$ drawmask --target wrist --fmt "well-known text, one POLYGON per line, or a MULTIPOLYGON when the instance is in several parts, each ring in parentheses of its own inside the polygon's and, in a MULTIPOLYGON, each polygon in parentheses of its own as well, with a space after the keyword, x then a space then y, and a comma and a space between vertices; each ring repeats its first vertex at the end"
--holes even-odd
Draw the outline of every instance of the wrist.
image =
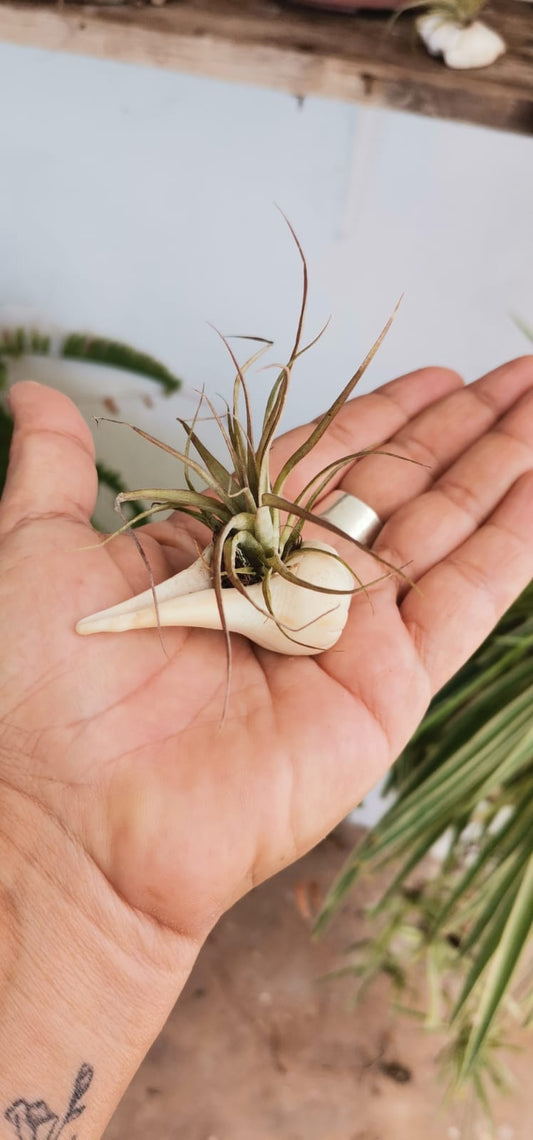
POLYGON ((199 947, 132 910, 116 893, 86 853, 42 807, 19 793, 2 789, 0 796, 0 1130, 0 1137, 19 1137, 25 1140, 55 1139, 61 1133, 68 1140, 78 1131, 69 1127, 68 1112, 84 1108, 84 1138, 100 1136, 121 1095, 169 1013, 192 967, 199 947), (28 1116, 27 1105, 44 1104, 52 1121, 37 1130, 36 1122, 43 1107, 28 1116))

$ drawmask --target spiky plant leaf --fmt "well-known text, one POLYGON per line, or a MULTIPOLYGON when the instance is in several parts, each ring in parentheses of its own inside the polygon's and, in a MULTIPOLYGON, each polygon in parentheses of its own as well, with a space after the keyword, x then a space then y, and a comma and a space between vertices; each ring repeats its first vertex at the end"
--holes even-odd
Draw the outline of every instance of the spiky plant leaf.
POLYGON ((521 877, 514 901, 501 936, 491 957, 488 975, 476 1013, 474 1025, 466 1047, 461 1076, 468 1075, 473 1068, 484 1043, 493 1020, 520 958, 523 953, 533 925, 533 855, 531 855, 521 877))
POLYGON ((520 1012, 525 1024, 533 1012, 533 979, 526 963, 533 925, 531 866, 533 855, 533 730, 530 723, 533 704, 533 583, 520 597, 477 653, 435 698, 427 716, 393 770, 387 790, 395 790, 396 800, 351 856, 330 891, 317 924, 317 933, 323 929, 359 878, 396 863, 394 879, 371 910, 372 933, 364 948, 354 952, 354 968, 368 979, 379 973, 388 954, 408 983, 415 961, 423 956, 437 963, 440 991, 447 996, 440 1024, 448 1026, 451 1041, 445 1055, 456 1082, 471 1081, 479 1096, 487 1097, 489 1084, 501 1081, 503 1072, 495 1054, 505 1045, 510 1016, 520 1012), (420 864, 435 838, 449 837, 447 856, 430 871, 420 864), (414 936, 398 943, 398 912, 414 936), (416 872, 416 891, 409 886, 416 872))

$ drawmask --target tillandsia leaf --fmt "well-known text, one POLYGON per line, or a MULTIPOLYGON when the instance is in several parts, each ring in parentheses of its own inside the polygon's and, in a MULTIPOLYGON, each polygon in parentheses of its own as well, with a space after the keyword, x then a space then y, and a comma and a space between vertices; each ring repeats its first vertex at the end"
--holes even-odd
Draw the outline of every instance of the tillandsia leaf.
MULTIPOLYGON (((220 431, 232 463, 233 469, 232 474, 236 482, 236 471, 238 464, 238 458, 233 446, 228 430, 223 418, 217 411, 207 392, 202 389, 200 402, 205 402, 220 431)), ((226 417, 230 414, 227 407, 226 417)))
MULTIPOLYGON (((99 417, 98 422, 112 422, 129 428, 147 441, 152 443, 178 460, 187 468, 195 472, 220 498, 229 511, 233 514, 233 507, 230 496, 225 489, 211 474, 207 469, 195 461, 185 453, 180 452, 136 426, 123 421, 106 417, 99 417)), ((151 498, 151 491, 145 492, 139 491, 135 492, 135 497, 151 498)), ((165 496, 169 504, 171 500, 171 493, 166 491, 165 496)))
MULTIPOLYGON (((217 518, 217 525, 227 523, 233 516, 233 512, 226 505, 207 495, 200 492, 185 490, 175 490, 152 488, 119 493, 116 500, 120 504, 142 497, 151 500, 158 510, 188 510, 192 514, 202 518, 209 516, 217 518)), ((143 514, 149 514, 150 509, 143 514)))
MULTIPOLYGON (((291 369, 288 363, 280 368, 278 376, 269 393, 265 407, 263 418, 262 431, 262 435, 266 432, 270 433, 270 424, 273 411, 275 406, 279 399, 279 395, 280 387, 284 380, 290 381, 291 369)), ((260 443, 258 450, 264 453, 266 447, 260 443)), ((279 413, 276 422, 276 426, 281 417, 281 413, 279 413)), ((272 365, 275 368, 280 366, 272 365)))
POLYGON ((227 429, 232 445, 232 450, 235 456, 235 473, 238 484, 245 487, 248 483, 248 458, 245 434, 239 422, 235 420, 232 412, 228 410, 226 421, 227 429))
POLYGON ((264 420, 262 432, 257 451, 257 463, 260 474, 258 490, 259 502, 264 493, 270 489, 269 460, 269 454, 270 448, 281 419, 285 406, 290 378, 290 371, 289 367, 283 367, 279 376, 272 390, 273 400, 269 411, 264 420))
MULTIPOLYGON (((372 455, 380 455, 403 460, 419 466, 428 466, 405 456, 385 450, 382 445, 376 445, 350 454, 337 461, 333 461, 315 475, 306 485, 295 499, 296 504, 301 505, 308 511, 312 510, 315 504, 324 494, 331 480, 348 465, 353 464, 364 457, 372 455)), ((286 530, 291 531, 296 538, 300 533, 305 521, 302 517, 295 526, 291 526, 291 517, 289 517, 286 530)))
MULTIPOLYGON (((99 461, 95 464, 100 487, 104 487, 114 493, 115 497, 125 490, 124 485, 120 473, 99 461)), ((139 500, 131 500, 128 505, 128 514, 131 510, 131 516, 129 520, 131 525, 139 525, 139 517, 143 510, 143 506, 139 500)), ((96 525, 94 521, 92 525, 96 525)))
POLYGON ((255 353, 241 366, 238 361, 227 337, 222 334, 218 333, 229 354, 236 369, 236 376, 233 389, 233 419, 239 422, 239 405, 241 392, 244 399, 246 419, 246 435, 249 449, 251 453, 255 451, 252 413, 248 389, 245 377, 246 372, 256 361, 260 359, 271 345, 271 341, 265 341, 260 349, 255 353))
MULTIPOLYGON (((247 470, 248 484, 250 491, 256 502, 259 502, 260 495, 261 473, 261 463, 258 454, 255 452, 253 440, 252 420, 248 390, 245 382, 243 388, 245 394, 247 419, 249 422, 249 431, 247 431, 248 446, 247 463, 247 470)), ((246 362, 242 369, 243 375, 249 367, 262 357, 267 349, 272 346, 269 340, 265 345, 246 362)))
MULTIPOLYGON (((350 591, 343 589, 335 589, 318 585, 295 575, 290 572, 281 558, 273 557, 273 569, 282 577, 286 580, 302 587, 313 591, 330 595, 344 595, 347 593, 355 593, 360 591, 361 587, 357 585, 350 591)), ((330 556, 336 558, 335 554, 330 556)))
MULTIPOLYGON (((186 421, 178 417, 177 421, 183 428, 187 436, 187 447, 185 453, 189 457, 188 445, 192 444, 204 465, 211 475, 216 484, 224 488, 230 496, 236 488, 236 484, 232 475, 203 444, 194 430, 188 425, 186 421)), ((186 468, 190 465, 187 463, 186 468)))
POLYGON ((314 523, 328 530, 344 540, 348 540, 367 554, 371 553, 372 558, 390 572, 399 576, 411 586, 415 584, 403 573, 402 569, 393 565, 373 551, 371 551, 362 543, 348 535, 340 528, 323 517, 308 511, 299 505, 276 494, 265 493, 261 501, 266 505, 275 507, 290 514, 294 514, 306 521, 314 523))
MULTIPOLYGON (((353 592, 364 592, 368 594, 368 602, 372 608, 372 598, 370 592, 370 587, 378 584, 386 580, 391 574, 387 571, 377 577, 366 583, 360 578, 355 570, 336 551, 333 556, 337 562, 345 568, 356 582, 357 586, 353 592)), ((313 550, 312 542, 307 541, 306 545, 308 549, 313 550)))
POLYGON ((232 451, 234 451, 236 462, 235 466, 238 473, 240 482, 248 482, 251 476, 253 484, 253 464, 250 468, 250 459, 254 453, 253 428, 251 409, 248 390, 245 378, 245 372, 257 358, 261 356, 269 346, 268 342, 241 367, 227 337, 211 326, 220 338, 227 350, 236 369, 236 376, 233 387, 233 410, 228 412, 228 430, 231 426, 232 451), (239 406, 241 393, 244 397, 246 418, 246 429, 244 433, 239 419, 239 406))
MULTIPOLYGON (((194 429, 198 420, 203 400, 203 390, 199 395, 199 399, 193 416, 190 424, 184 421, 180 421, 186 433, 186 443, 184 453, 189 459, 191 443, 190 431, 194 429)), ((186 486, 189 491, 194 492, 196 489, 187 465, 185 465, 183 471, 186 486)))
MULTIPOLYGON (((225 558, 226 572, 231 583, 238 591, 246 597, 249 604, 266 618, 273 620, 278 630, 290 641, 297 645, 307 644, 292 637, 292 633, 300 632, 303 627, 292 629, 278 619, 274 611, 270 589, 270 581, 272 570, 260 574, 263 597, 265 601, 265 607, 259 606, 246 590, 239 578, 236 563, 236 554, 238 549, 243 547, 244 541, 241 535, 237 534, 231 539, 227 540, 225 546, 229 546, 230 553, 229 558, 225 558)), ((313 645, 309 644, 308 647, 314 649, 313 645)))
MULTIPOLYGON (((290 633, 284 624, 280 623, 275 613, 272 599, 271 588, 271 582, 272 572, 271 571, 262 579, 262 592, 265 603, 266 612, 275 623, 280 632, 291 641, 296 642, 296 639, 292 637, 290 633)), ((298 630, 294 630, 291 632, 298 632, 298 630)))
MULTIPOLYGON (((246 530, 250 530, 250 517, 236 515, 214 536, 212 565, 213 583, 219 615, 226 645, 227 677, 222 721, 224 721, 227 712, 231 682, 232 664, 232 651, 231 640, 224 609, 222 578, 222 572, 224 561, 224 545, 233 528, 246 530)), ((252 518, 251 527, 253 527, 253 518, 252 518)))
POLYGON ((232 349, 224 336, 223 341, 227 347, 237 371, 233 388, 233 410, 231 416, 233 426, 237 436, 243 441, 243 450, 246 461, 245 469, 248 473, 248 460, 253 457, 255 448, 254 441, 253 425, 248 387, 245 378, 245 372, 257 358, 263 355, 266 349, 262 348, 246 361, 244 365, 240 366, 232 349), (241 424, 240 415, 240 400, 241 394, 244 398, 246 419, 244 428, 241 424))
POLYGON ((299 254, 302 266, 303 279, 302 286, 302 297, 300 309, 294 344, 289 359, 291 364, 297 358, 302 338, 305 315, 307 306, 308 292, 309 287, 307 261, 302 246, 292 225, 287 217, 281 209, 280 212, 286 223, 290 232, 299 254))
POLYGON ((387 323, 362 363, 340 394, 327 411, 320 419, 308 438, 293 454, 286 462, 273 484, 273 490, 275 494, 280 494, 287 478, 296 465, 311 452, 325 433, 367 369, 382 343, 392 324, 401 302, 399 301, 387 323))
POLYGON ((292 359, 295 361, 299 359, 317 344, 324 335, 328 328, 331 321, 331 315, 325 322, 317 334, 307 343, 293 355, 292 359))

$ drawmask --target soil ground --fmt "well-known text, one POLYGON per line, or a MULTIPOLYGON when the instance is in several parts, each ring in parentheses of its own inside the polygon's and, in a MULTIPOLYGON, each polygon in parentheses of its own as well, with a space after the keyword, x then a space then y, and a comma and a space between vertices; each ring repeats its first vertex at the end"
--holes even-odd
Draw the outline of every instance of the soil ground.
POLYGON ((353 896, 324 939, 316 944, 310 939, 311 914, 350 850, 358 832, 346 824, 307 857, 249 895, 221 920, 206 944, 183 995, 136 1076, 106 1132, 104 1140, 488 1140, 533 1140, 533 1040, 521 1039, 522 1050, 511 1057, 510 1066, 516 1082, 512 1095, 494 1100, 494 1130, 468 1105, 445 1108, 434 1062, 442 1042, 408 1015, 390 1016, 387 984, 379 982, 355 1009, 353 979, 345 977, 325 982, 323 976, 340 965, 345 949, 363 930, 363 908, 377 888, 367 883, 353 896))

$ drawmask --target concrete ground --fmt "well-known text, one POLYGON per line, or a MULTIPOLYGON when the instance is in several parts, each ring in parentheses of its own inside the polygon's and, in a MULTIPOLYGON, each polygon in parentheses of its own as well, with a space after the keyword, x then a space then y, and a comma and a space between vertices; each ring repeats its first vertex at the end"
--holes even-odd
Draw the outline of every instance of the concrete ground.
POLYGON ((386 984, 379 982, 358 1007, 353 1006, 353 979, 320 980, 340 963, 344 948, 361 934, 363 907, 376 887, 367 883, 353 896, 323 942, 315 944, 310 939, 310 914, 342 863, 355 838, 356 830, 346 825, 302 861, 252 893, 224 917, 207 942, 184 993, 133 1082, 105 1134, 105 1140, 430 1140, 530 1140, 533 1136, 533 1041, 522 1038, 523 1049, 510 1059, 516 1085, 512 1095, 495 1101, 493 1132, 469 1103, 453 1108, 443 1106, 434 1062, 442 1042, 408 1015, 390 1018, 386 984))

